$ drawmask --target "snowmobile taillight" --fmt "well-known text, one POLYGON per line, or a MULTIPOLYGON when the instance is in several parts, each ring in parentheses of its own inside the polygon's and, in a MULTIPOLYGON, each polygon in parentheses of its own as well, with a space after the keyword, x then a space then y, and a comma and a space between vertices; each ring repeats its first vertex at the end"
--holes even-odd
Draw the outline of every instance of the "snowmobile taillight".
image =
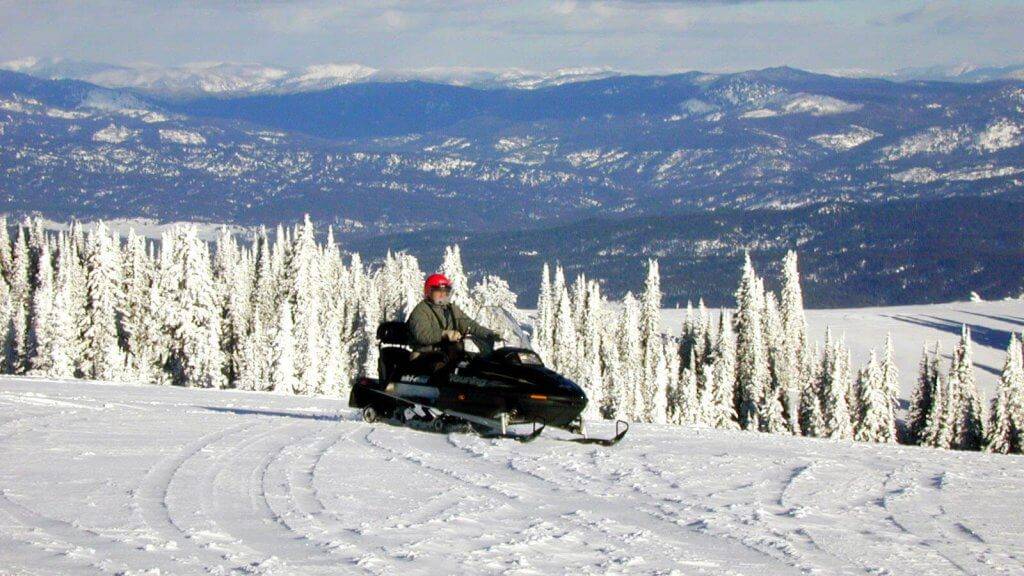
POLYGON ((536 400, 548 400, 548 396, 540 394, 531 394, 530 393, 529 398, 536 400))

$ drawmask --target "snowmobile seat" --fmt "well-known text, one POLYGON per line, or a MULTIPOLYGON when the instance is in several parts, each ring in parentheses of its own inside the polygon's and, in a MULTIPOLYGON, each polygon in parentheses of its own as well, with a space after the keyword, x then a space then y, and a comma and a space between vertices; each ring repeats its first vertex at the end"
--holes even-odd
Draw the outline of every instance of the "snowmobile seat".
POLYGON ((401 346, 408 346, 410 337, 408 327, 405 322, 397 321, 382 322, 378 327, 377 332, 377 338, 382 345, 401 346))
POLYGON ((409 345, 409 331, 405 322, 390 321, 382 323, 378 326, 377 337, 380 343, 378 361, 378 376, 381 382, 388 382, 397 379, 410 360, 411 352, 409 345))
POLYGON ((410 360, 411 352, 404 348, 392 346, 380 348, 378 360, 378 376, 381 382, 386 382, 397 380, 401 375, 410 360))

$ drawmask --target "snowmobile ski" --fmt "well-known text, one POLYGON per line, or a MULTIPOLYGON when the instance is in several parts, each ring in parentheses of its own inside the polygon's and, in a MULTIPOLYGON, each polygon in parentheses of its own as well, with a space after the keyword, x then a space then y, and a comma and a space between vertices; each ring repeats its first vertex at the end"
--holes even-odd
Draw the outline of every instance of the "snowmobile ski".
POLYGON ((510 439, 522 443, 527 443, 531 442, 539 437, 543 431, 545 427, 544 425, 538 425, 533 431, 526 433, 507 432, 503 433, 499 431, 483 432, 477 432, 477 435, 484 439, 510 439))
POLYGON ((613 446, 623 439, 629 429, 629 424, 621 420, 616 420, 616 434, 609 438, 600 438, 584 436, 575 438, 559 439, 557 440, 587 445, 597 445, 607 447, 613 446))

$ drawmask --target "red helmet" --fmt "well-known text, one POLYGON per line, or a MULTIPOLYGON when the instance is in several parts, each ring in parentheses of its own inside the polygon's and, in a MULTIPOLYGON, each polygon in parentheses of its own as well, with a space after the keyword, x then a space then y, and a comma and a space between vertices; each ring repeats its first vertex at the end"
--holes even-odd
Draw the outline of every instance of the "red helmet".
POLYGON ((452 285, 449 279, 444 274, 433 274, 427 278, 424 284, 424 296, 429 297, 432 290, 437 288, 450 290, 452 285))

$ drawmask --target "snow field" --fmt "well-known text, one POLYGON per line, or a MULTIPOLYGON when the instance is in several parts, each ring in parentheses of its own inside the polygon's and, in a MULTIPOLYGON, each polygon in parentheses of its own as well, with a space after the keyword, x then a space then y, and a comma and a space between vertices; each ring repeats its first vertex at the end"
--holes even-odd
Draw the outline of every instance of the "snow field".
POLYGON ((21 378, 0 379, 0 574, 809 574, 1011 574, 1024 572, 1020 546, 1024 533, 1024 458, 736 432, 637 424, 621 444, 609 449, 560 443, 546 436, 528 445, 464 435, 438 435, 360 421, 341 399, 21 378))

